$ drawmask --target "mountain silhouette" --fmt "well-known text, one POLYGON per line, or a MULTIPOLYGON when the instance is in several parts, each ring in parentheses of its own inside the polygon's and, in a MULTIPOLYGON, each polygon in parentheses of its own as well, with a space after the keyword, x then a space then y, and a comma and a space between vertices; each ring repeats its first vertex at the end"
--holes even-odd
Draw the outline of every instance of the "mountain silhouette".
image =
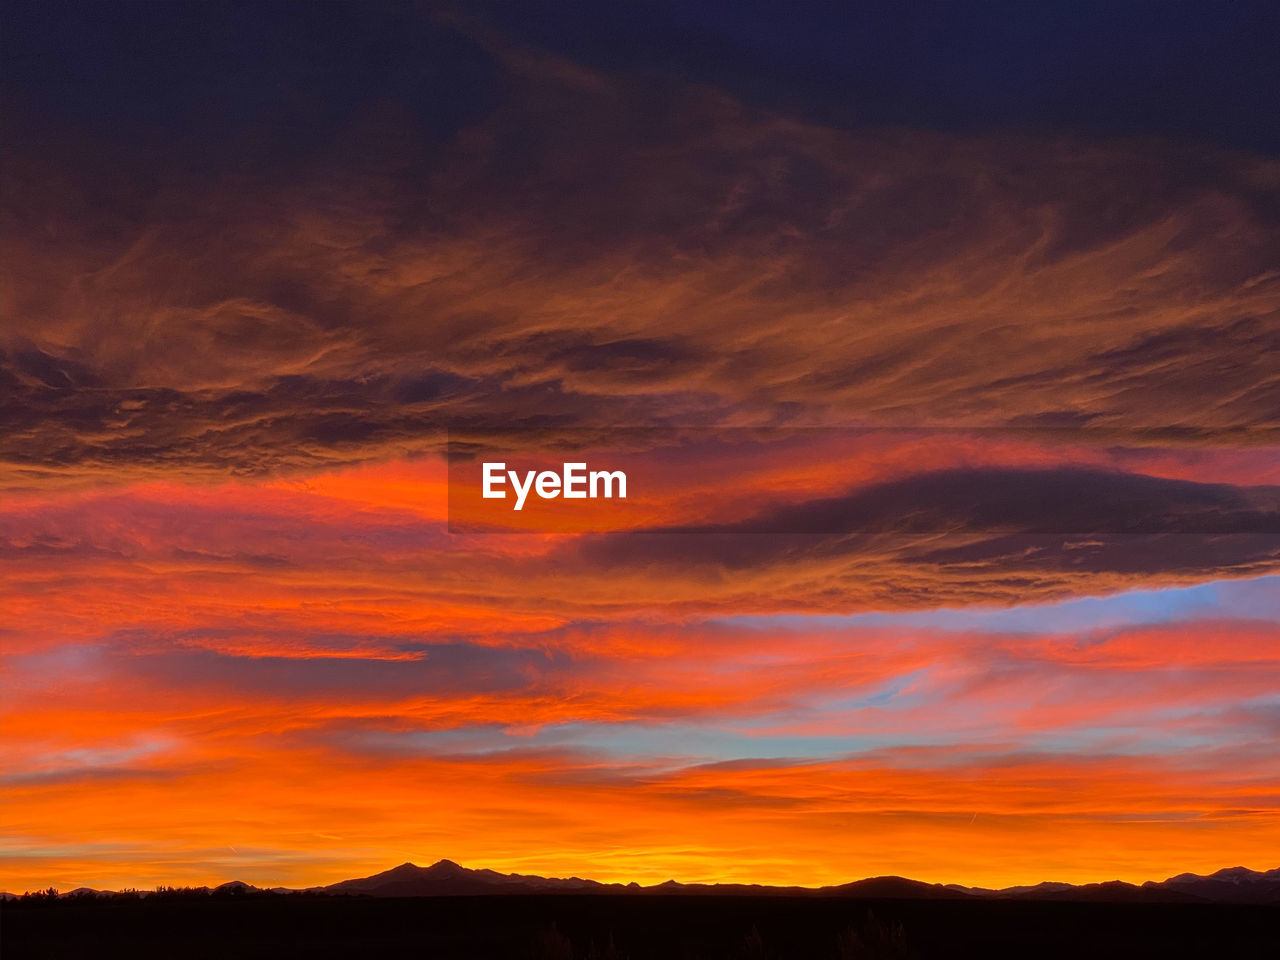
MULTIPOLYGON (((298 894, 391 898, 504 895, 593 894, 678 896, 778 896, 894 900, 966 900, 979 899, 1121 903, 1189 903, 1280 904, 1280 868, 1260 872, 1241 867, 1225 868, 1207 876, 1185 873, 1157 882, 1151 881, 1138 885, 1117 880, 1077 885, 1052 881, 999 889, 933 884, 896 876, 881 876, 817 888, 733 883, 683 883, 671 880, 652 885, 605 883, 577 877, 553 878, 468 868, 445 858, 425 867, 408 862, 373 875, 305 889, 277 887, 265 889, 235 879, 212 888, 161 889, 155 894, 144 892, 130 895, 153 896, 167 892, 194 895, 232 896, 298 894)), ((121 895, 84 887, 56 895, 60 898, 112 897, 121 895)), ((12 894, 2 893, 0 899, 14 899, 12 894)))
POLYGON ((312 890, 336 894, 360 894, 379 897, 440 896, 526 893, 583 892, 602 890, 608 885, 575 877, 564 879, 501 873, 488 869, 473 869, 464 867, 449 859, 443 859, 426 868, 408 862, 369 877, 344 881, 312 890))
POLYGON ((470 869, 446 859, 425 868, 408 862, 369 877, 354 879, 307 890, 313 892, 381 897, 432 896, 467 896, 493 894, 591 893, 681 895, 745 895, 840 896, 888 899, 960 899, 970 895, 963 890, 894 876, 869 878, 841 885, 818 888, 786 887, 733 883, 684 883, 672 880, 653 885, 605 883, 579 878, 547 878, 533 875, 505 874, 488 869, 470 869))
POLYGON ((1144 884, 1144 888, 1151 886, 1184 893, 1199 899, 1221 902, 1251 904, 1280 903, 1280 868, 1259 872, 1238 866, 1220 870, 1208 876, 1202 876, 1186 873, 1170 878, 1160 884, 1144 884))
POLYGON ((731 883, 682 883, 672 879, 655 885, 605 883, 579 878, 548 878, 536 875, 506 874, 489 869, 471 869, 445 858, 425 868, 408 862, 377 874, 311 889, 307 892, 382 897, 455 896, 572 893, 675 895, 685 896, 720 895, 845 897, 863 899, 955 899, 982 898, 1098 902, 1187 902, 1280 903, 1280 868, 1260 873, 1243 867, 1228 868, 1207 876, 1185 873, 1160 882, 1148 882, 1140 885, 1119 881, 1075 885, 1058 881, 996 889, 934 884, 896 876, 882 876, 818 888, 731 883))
POLYGON ((954 888, 938 884, 932 884, 896 876, 884 876, 855 881, 837 886, 820 888, 822 892, 832 895, 881 899, 963 899, 973 895, 965 888, 954 888))

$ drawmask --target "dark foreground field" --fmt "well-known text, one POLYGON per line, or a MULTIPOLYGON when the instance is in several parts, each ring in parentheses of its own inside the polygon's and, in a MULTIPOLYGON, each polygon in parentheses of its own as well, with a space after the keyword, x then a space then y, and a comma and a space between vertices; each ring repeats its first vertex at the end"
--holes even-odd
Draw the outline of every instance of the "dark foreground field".
POLYGON ((0 911, 4 960, 28 958, 401 958, 466 958, 489 957, 570 960, 711 960, 715 958, 815 958, 1086 958, 1125 957, 1270 958, 1280 956, 1280 907, 1212 904, 1152 904, 866 900, 764 897, 583 896, 393 898, 387 899, 292 896, 6 903, 0 911))

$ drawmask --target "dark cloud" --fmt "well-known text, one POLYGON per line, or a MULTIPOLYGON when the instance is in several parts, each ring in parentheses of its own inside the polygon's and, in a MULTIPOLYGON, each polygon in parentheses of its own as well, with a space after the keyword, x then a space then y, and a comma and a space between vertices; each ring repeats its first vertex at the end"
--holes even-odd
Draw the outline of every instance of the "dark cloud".
POLYGON ((565 568, 584 567, 617 577, 640 596, 667 580, 679 580, 682 586, 669 594, 672 605, 732 603, 763 604, 762 609, 843 609, 1030 602, 1081 592, 1103 592, 1143 583, 1190 582, 1207 577, 1257 576, 1275 572, 1280 560, 1280 488, 1197 483, 1101 471, 968 469, 941 471, 858 489, 845 496, 804 502, 731 523, 697 527, 637 530, 581 537, 563 548, 560 561, 565 568))
POLYGON ((47 476, 162 471, 204 476, 309 469, 435 447, 445 426, 512 421, 584 426, 671 423, 1086 423, 1093 427, 1183 426, 1203 433, 1275 424, 1280 403, 1277 169, 1272 161, 1170 142, 1100 141, 1073 135, 965 135, 901 129, 836 130, 749 107, 711 89, 597 73, 499 46, 486 54, 504 75, 503 96, 440 143, 398 132, 394 118, 375 112, 348 127, 361 151, 329 146, 237 176, 191 169, 149 170, 105 213, 81 150, 38 157, 10 145, 5 182, 5 454, 17 483, 47 476))
MULTIPOLYGON (((416 646, 417 659, 384 659, 323 656, 324 638, 309 638, 311 656, 272 656, 270 642, 261 656, 232 656, 218 650, 236 637, 196 631, 193 635, 137 640, 118 652, 121 671, 164 688, 185 689, 237 690, 247 694, 310 700, 353 697, 402 698, 465 697, 469 694, 512 694, 535 687, 544 673, 566 673, 573 668, 567 657, 538 650, 499 649, 462 644, 433 643, 416 646), (187 650, 172 650, 175 645, 187 645, 187 650), (137 657, 151 646, 150 656, 137 657)), ((335 649, 360 649, 359 638, 328 637, 335 649)), ((276 650, 289 649, 290 636, 274 638, 276 650)))
POLYGON ((852 534, 928 535, 1003 532, 1019 534, 1280 534, 1280 486, 1239 488, 1232 486, 1084 469, 1026 469, 968 468, 938 471, 859 488, 845 495, 776 508, 763 514, 727 524, 700 526, 658 532, 722 535, 769 533, 844 536, 852 534))

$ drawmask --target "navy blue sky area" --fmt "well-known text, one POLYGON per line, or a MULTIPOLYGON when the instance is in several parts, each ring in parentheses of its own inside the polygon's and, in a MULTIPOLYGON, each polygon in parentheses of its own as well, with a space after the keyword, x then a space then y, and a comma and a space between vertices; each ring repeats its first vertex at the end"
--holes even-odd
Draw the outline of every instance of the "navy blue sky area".
POLYGON ((501 100, 508 77, 486 42, 536 49, 603 71, 653 72, 720 87, 746 102, 835 125, 897 125, 946 129, 1070 129, 1110 135, 1158 135, 1265 152, 1280 150, 1280 3, 746 3, 742 2, 393 4, 389 3, 9 3, 4 4, 4 82, 9 142, 53 137, 63 127, 152 151, 186 153, 193 163, 232 164, 298 155, 349 132, 370 111, 390 110, 420 138, 444 140, 501 100))

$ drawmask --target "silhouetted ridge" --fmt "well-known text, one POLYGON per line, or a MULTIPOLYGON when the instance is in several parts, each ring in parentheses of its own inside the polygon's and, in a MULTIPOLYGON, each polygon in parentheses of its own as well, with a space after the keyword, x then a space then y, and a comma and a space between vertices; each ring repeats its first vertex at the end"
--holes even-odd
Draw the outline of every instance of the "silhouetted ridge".
MULTIPOLYGON (((125 896, 255 896, 302 893, 388 898, 495 895, 594 894, 681 896, 785 896, 893 900, 953 900, 986 899, 1128 903, 1155 902, 1173 903, 1212 902, 1247 904, 1280 904, 1280 868, 1259 872, 1241 866, 1225 868, 1206 876, 1186 872, 1159 882, 1149 881, 1140 885, 1116 880, 1078 885, 1051 881, 999 889, 933 884, 897 876, 880 876, 820 888, 732 883, 683 883, 672 879, 652 885, 605 883, 577 877, 549 878, 535 875, 505 874, 488 868, 471 869, 444 858, 425 868, 409 861, 371 876, 300 890, 277 887, 264 889, 236 879, 215 887, 181 888, 162 887, 153 892, 116 893, 83 887, 69 892, 42 891, 31 896, 62 899, 125 896)), ((14 899, 12 894, 0 893, 0 899, 14 899)))
POLYGON ((881 876, 818 888, 732 883, 683 883, 673 879, 652 885, 604 883, 578 878, 547 878, 535 875, 505 874, 489 869, 471 869, 444 858, 426 868, 407 863, 370 877, 346 881, 318 889, 323 892, 384 897, 500 894, 593 893, 690 896, 721 895, 846 897, 864 899, 954 899, 983 898, 1097 902, 1180 902, 1213 901, 1244 903, 1280 903, 1280 867, 1263 873, 1242 867, 1225 868, 1207 877, 1186 873, 1161 881, 1137 885, 1119 880, 1077 885, 1051 881, 999 889, 932 884, 898 876, 881 876))
POLYGON ((1158 885, 1144 884, 1144 888, 1154 886, 1177 891, 1196 898, 1218 902, 1247 903, 1280 903, 1280 868, 1259 872, 1238 866, 1219 870, 1207 876, 1185 873, 1171 878, 1158 885))

